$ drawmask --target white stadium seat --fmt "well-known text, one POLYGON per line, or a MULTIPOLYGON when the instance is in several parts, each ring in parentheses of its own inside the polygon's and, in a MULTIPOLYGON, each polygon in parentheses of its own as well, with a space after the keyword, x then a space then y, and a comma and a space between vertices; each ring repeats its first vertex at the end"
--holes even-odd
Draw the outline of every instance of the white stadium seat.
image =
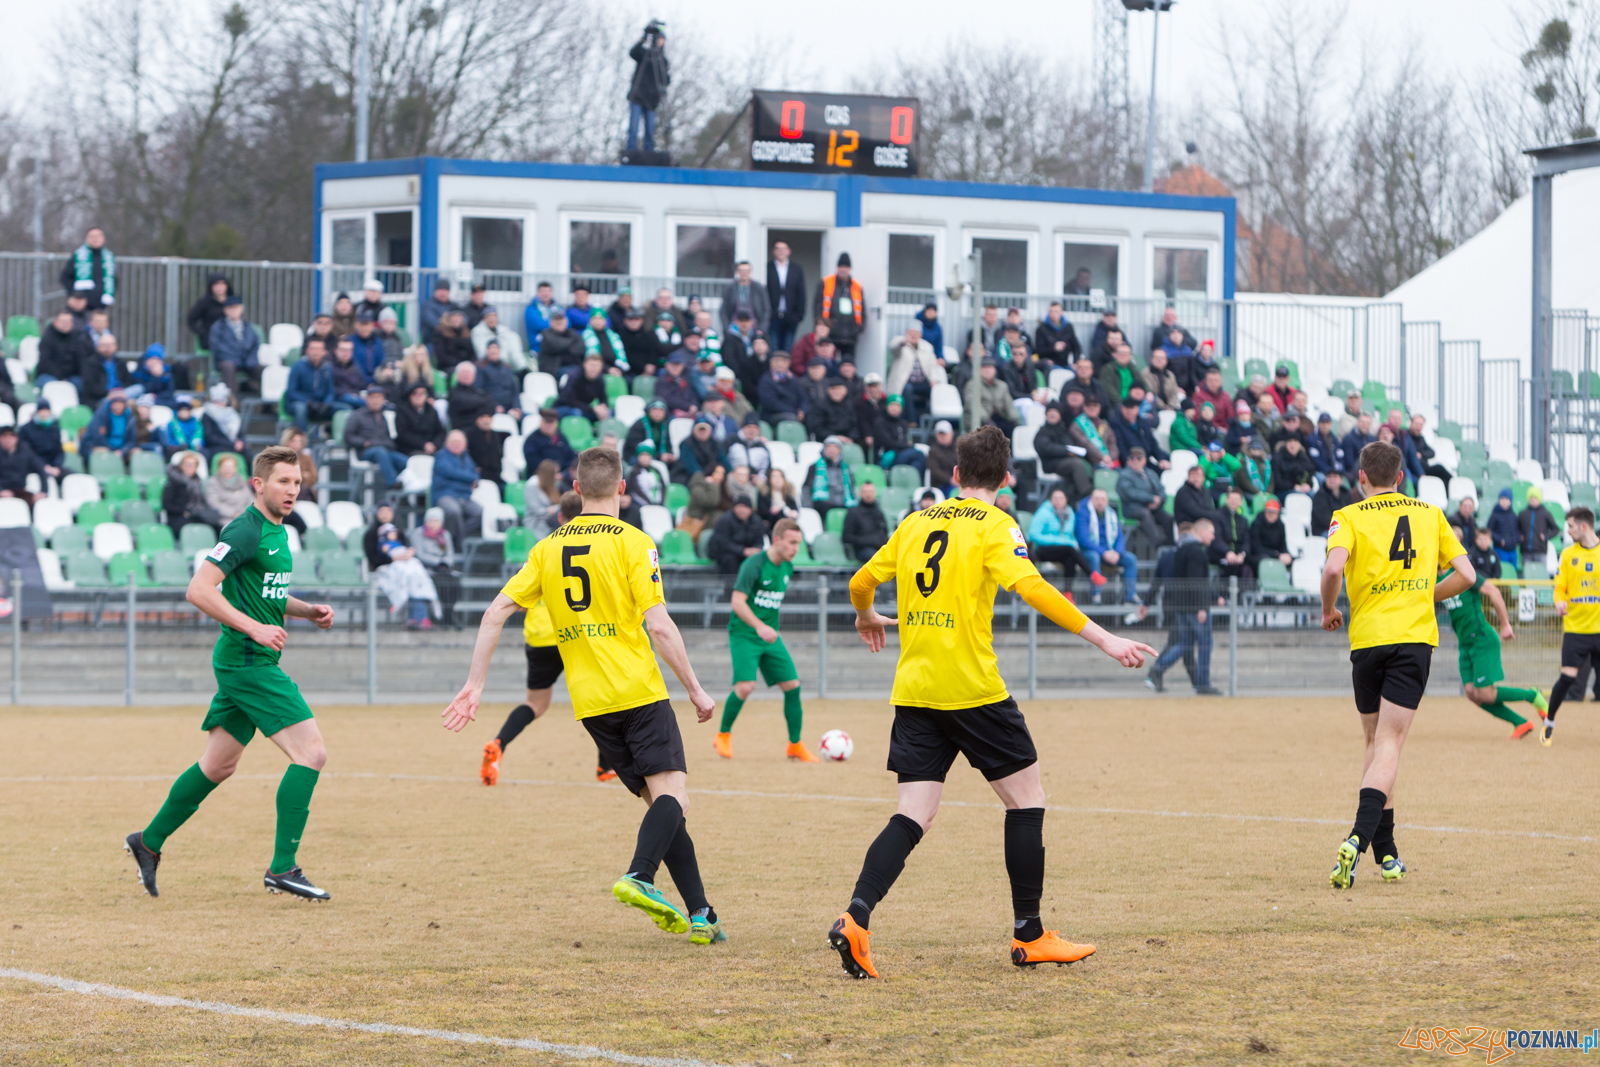
POLYGON ((1449 499, 1456 500, 1463 499, 1470 496, 1476 500, 1478 496, 1478 490, 1473 480, 1469 477, 1458 475, 1451 478, 1448 487, 1447 495, 1449 499))
POLYGON ((929 411, 935 420, 943 419, 958 420, 963 416, 964 408, 960 391, 956 386, 947 384, 934 384, 931 389, 929 411))
POLYGON ((1445 484, 1442 480, 1434 476, 1424 475, 1417 484, 1417 499, 1444 509, 1448 508, 1449 498, 1445 484))
POLYGON ((284 365, 263 367, 261 372, 260 393, 263 402, 276 403, 281 399, 286 388, 290 369, 284 365))
POLYGON ((35 504, 33 511, 33 526, 48 539, 58 528, 72 524, 74 507, 64 499, 46 499, 35 504))
POLYGON ((401 477, 402 491, 408 493, 418 493, 428 491, 431 487, 433 468, 433 456, 422 454, 410 456, 401 477))
POLYGON ((65 578, 58 554, 53 549, 41 548, 36 552, 46 589, 51 592, 75 589, 74 584, 65 578))
POLYGON ((24 528, 30 526, 32 522, 28 504, 21 499, 13 497, 0 498, 0 528, 24 528))
POLYGON ((351 532, 366 527, 366 521, 360 505, 353 501, 331 501, 324 513, 325 525, 342 540, 346 540, 351 532))
POLYGON ((646 405, 645 399, 629 394, 616 397, 614 414, 616 418, 630 428, 636 422, 644 416, 646 405))
POLYGON ((321 508, 314 500, 298 500, 293 507, 293 512, 301 517, 308 529, 324 526, 324 520, 321 508))
POLYGON ((647 534, 659 545, 666 535, 672 528, 672 517, 667 508, 659 505, 643 505, 640 510, 641 514, 642 529, 647 534))
POLYGON ((269 328, 267 342, 279 347, 285 352, 290 349, 302 348, 303 342, 303 331, 301 327, 292 323, 283 322, 274 324, 269 328))
POLYGON ((43 398, 49 402, 53 411, 58 415, 69 407, 75 406, 79 403, 78 390, 70 381, 55 380, 45 384, 40 391, 43 398))
POLYGON ((670 447, 674 454, 679 454, 682 441, 690 436, 695 421, 688 418, 674 418, 670 420, 668 428, 670 447))
MULTIPOLYGON (((518 524, 518 514, 510 504, 497 500, 482 502, 482 539, 491 542, 503 542, 506 536, 505 529, 518 524)), ((495 483, 485 480, 484 484, 494 487, 495 483)))
POLYGON ((62 499, 70 506, 74 516, 81 504, 90 501, 98 500, 102 497, 98 481, 93 475, 72 473, 65 475, 62 481, 62 499))
POLYGON ((810 507, 801 507, 798 520, 804 538, 808 544, 812 542, 824 532, 824 525, 820 513, 810 507))
POLYGON ((117 554, 133 551, 134 545, 131 532, 127 526, 121 523, 111 522, 97 524, 92 533, 92 552, 103 561, 108 561, 117 554))

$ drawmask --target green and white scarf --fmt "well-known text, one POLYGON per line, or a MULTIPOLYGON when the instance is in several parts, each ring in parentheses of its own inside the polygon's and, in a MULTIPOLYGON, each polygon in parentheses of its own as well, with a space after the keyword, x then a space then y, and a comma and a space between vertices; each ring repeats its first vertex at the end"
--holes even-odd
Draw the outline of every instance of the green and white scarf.
POLYGON ((1107 449, 1098 429, 1093 420, 1086 415, 1079 415, 1074 419, 1074 424, 1085 436, 1092 445, 1103 455, 1107 453, 1107 449))
MULTIPOLYGON (((74 253, 73 258, 75 290, 90 290, 94 289, 93 266, 93 251, 86 243, 79 246, 74 253)), ((109 298, 108 302, 115 299, 115 285, 116 268, 114 255, 109 248, 102 247, 100 251, 102 271, 102 281, 101 290, 103 298, 109 298)))

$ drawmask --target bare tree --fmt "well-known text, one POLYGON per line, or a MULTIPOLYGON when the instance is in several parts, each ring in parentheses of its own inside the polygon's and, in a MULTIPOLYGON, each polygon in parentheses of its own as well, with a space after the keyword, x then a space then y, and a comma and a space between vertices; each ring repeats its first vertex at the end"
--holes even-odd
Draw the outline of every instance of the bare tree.
POLYGON ((1593 2, 1578 3, 1573 0, 1563 3, 1545 2, 1538 11, 1518 20, 1525 47, 1520 58, 1525 89, 1537 106, 1532 109, 1533 131, 1539 143, 1546 144, 1594 137, 1600 109, 1600 13, 1593 2))

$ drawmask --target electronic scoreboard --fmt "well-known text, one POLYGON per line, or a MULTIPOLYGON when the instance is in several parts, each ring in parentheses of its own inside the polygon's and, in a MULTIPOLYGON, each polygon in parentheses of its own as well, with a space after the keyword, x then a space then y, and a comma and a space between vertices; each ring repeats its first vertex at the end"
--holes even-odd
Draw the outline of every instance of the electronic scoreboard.
POLYGON ((913 177, 917 172, 918 102, 912 98, 755 90, 753 95, 752 112, 751 164, 753 169, 913 177))

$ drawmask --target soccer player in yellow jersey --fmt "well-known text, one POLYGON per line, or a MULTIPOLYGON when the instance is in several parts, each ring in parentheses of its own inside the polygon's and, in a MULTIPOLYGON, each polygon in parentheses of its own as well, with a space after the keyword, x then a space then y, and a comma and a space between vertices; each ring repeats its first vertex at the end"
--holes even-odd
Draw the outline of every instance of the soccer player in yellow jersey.
POLYGON ((868 943, 870 913, 891 887, 938 811, 944 780, 958 753, 985 777, 1005 805, 1004 849, 1015 911, 1011 958, 1017 966, 1074 962, 1096 951, 1093 945, 1075 945, 1042 928, 1040 912, 1044 875, 1043 819, 1046 800, 1031 735, 998 670, 990 625, 997 585, 1013 591, 1038 611, 1132 669, 1154 648, 1112 635, 1088 619, 1039 575, 1027 555, 1025 536, 1012 517, 994 504, 1008 476, 1010 452, 1006 435, 992 424, 959 438, 954 476, 962 496, 910 514, 849 585, 859 632, 873 653, 885 647, 885 626, 898 625, 902 645, 892 696, 895 712, 887 767, 898 774, 898 811, 869 848, 848 909, 831 927, 829 937, 847 973, 857 978, 877 977, 868 943), (881 616, 874 608, 874 589, 893 577, 900 601, 898 619, 881 616))
POLYGON ((1575 542, 1563 551, 1554 584, 1554 599, 1556 610, 1563 620, 1563 636, 1560 675, 1552 688, 1541 743, 1546 746, 1552 745, 1555 715, 1572 686, 1580 663, 1586 658, 1600 663, 1600 568, 1600 539, 1595 530, 1595 515, 1588 507, 1575 507, 1566 514, 1566 533, 1575 542))
MULTIPOLYGON (((511 711, 496 737, 485 745, 479 777, 486 786, 495 786, 498 781, 500 762, 507 747, 530 724, 547 711, 552 699, 554 685, 564 670, 556 634, 542 600, 526 610, 523 631, 527 664, 526 701, 511 711)), ((562 495, 559 504, 561 521, 565 523, 583 512, 582 496, 572 490, 562 495)), ((601 752, 597 756, 596 778, 603 782, 618 777, 601 752)))
POLYGON ((624 784, 649 805, 638 832, 636 850, 627 873, 613 885, 614 897, 643 911, 664 931, 690 934, 696 945, 726 940, 717 917, 707 900, 684 816, 688 806, 684 746, 656 658, 657 651, 682 682, 702 724, 710 719, 715 703, 698 682, 679 633, 663 602, 657 552, 649 536, 619 520, 619 494, 625 491, 620 457, 614 449, 595 447, 582 452, 575 467, 575 486, 583 499, 584 511, 535 545, 525 566, 512 578, 483 615, 466 684, 442 715, 445 727, 457 731, 474 719, 501 627, 513 612, 544 601, 559 644, 575 713, 624 784), (669 902, 653 883, 663 861, 685 901, 688 915, 669 902))
POLYGON ((1403 473, 1402 452, 1394 445, 1379 441, 1366 445, 1360 453, 1358 480, 1365 499, 1335 511, 1328 533, 1328 554, 1321 583, 1323 629, 1332 632, 1344 625, 1337 603, 1342 578, 1352 609, 1349 629, 1354 697, 1365 735, 1364 771, 1354 826, 1340 848, 1329 882, 1338 889, 1350 888, 1359 855, 1372 845, 1384 881, 1399 881, 1406 871, 1394 842, 1394 791, 1401 751, 1427 682, 1438 635, 1435 604, 1472 588, 1476 573, 1441 509, 1397 492, 1403 473), (1446 565, 1455 573, 1435 581, 1446 565))

